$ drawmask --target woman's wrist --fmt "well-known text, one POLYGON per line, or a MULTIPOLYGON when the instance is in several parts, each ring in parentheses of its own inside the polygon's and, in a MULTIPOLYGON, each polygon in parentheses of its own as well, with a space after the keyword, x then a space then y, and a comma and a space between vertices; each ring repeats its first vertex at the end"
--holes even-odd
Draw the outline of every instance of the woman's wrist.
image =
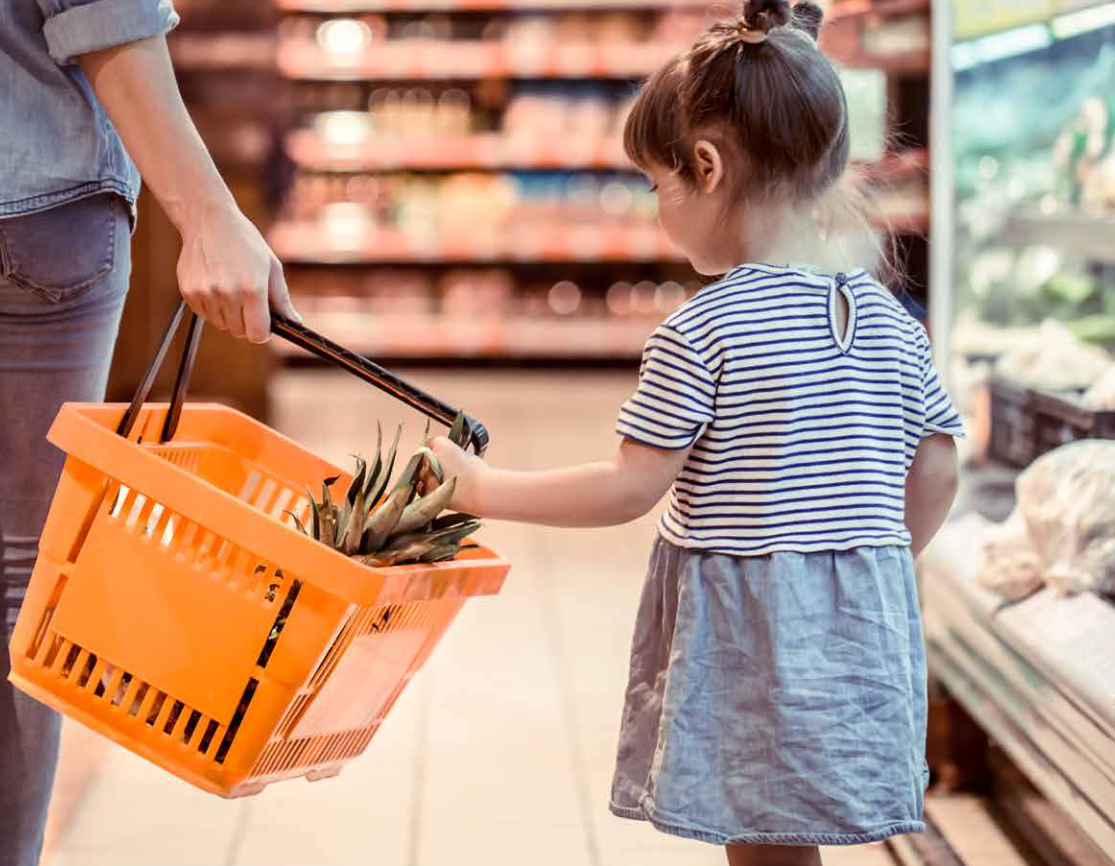
POLYGON ((188 198, 173 196, 160 201, 169 218, 183 237, 197 233, 241 216, 239 208, 230 191, 221 183, 219 189, 210 190, 188 198))

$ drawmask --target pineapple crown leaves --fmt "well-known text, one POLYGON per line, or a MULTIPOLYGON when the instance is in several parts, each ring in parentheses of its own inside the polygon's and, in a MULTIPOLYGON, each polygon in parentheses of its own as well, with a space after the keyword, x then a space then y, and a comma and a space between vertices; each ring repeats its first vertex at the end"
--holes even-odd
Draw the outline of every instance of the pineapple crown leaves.
MULTIPOLYGON (((456 487, 456 479, 445 480, 443 470, 434 453, 425 444, 416 450, 392 486, 391 482, 402 428, 398 428, 385 460, 382 451, 382 427, 377 424, 377 448, 374 460, 368 461, 355 454, 356 472, 343 498, 335 502, 329 490, 340 477, 326 478, 323 484, 321 502, 316 501, 308 488, 311 517, 309 528, 294 512, 286 511, 299 531, 343 553, 371 565, 394 565, 409 562, 436 562, 453 559, 462 548, 462 541, 479 528, 480 522, 474 516, 454 513, 441 514, 450 503, 456 487), (439 483, 431 490, 425 489, 431 477, 439 483)), ((466 424, 463 414, 458 416, 450 432, 450 439, 460 445, 466 435, 466 424)), ((423 441, 429 442, 429 423, 423 441)))

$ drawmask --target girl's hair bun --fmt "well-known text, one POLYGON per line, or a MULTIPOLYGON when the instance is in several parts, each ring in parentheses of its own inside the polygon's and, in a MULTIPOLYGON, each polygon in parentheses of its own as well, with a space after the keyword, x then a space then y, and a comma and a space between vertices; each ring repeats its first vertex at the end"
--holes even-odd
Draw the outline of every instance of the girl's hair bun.
POLYGON ((824 10, 815 3, 806 1, 798 2, 793 7, 792 14, 794 27, 807 33, 816 41, 819 37, 824 18, 824 10))
POLYGON ((789 0, 744 0, 741 17, 745 25, 749 30, 767 33, 776 28, 787 25, 791 20, 793 16, 789 0))

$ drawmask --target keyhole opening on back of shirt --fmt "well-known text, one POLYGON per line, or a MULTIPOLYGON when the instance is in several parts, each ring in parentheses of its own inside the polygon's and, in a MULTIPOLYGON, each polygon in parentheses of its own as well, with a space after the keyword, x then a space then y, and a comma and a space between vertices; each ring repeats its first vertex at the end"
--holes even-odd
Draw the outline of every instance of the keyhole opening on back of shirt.
POLYGON ((847 353, 850 349, 855 333, 855 327, 857 314, 855 296, 847 284, 847 277, 840 273, 836 278, 830 291, 829 306, 829 312, 830 324, 833 338, 842 353, 847 353))

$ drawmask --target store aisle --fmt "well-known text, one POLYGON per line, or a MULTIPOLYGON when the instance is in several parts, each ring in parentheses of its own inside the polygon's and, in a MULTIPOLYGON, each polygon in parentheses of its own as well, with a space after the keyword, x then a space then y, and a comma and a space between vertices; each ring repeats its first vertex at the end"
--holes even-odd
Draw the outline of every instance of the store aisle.
MULTIPOLYGON (((721 850, 664 836, 644 825, 613 818, 606 809, 632 622, 654 522, 649 518, 620 529, 572 533, 498 524, 485 528, 484 538, 515 564, 501 596, 471 602, 391 714, 365 755, 335 779, 311 785, 300 780, 276 785, 252 799, 228 802, 200 793, 116 747, 99 748, 93 768, 75 763, 65 778, 74 780, 58 800, 68 814, 46 866, 454 866, 721 866, 721 850)), ((411 377, 434 394, 464 406, 490 427, 492 462, 529 469, 606 455, 613 447, 612 418, 633 384, 632 373, 422 372, 411 377)), ((361 383, 332 372, 290 372, 276 379, 274 425, 342 465, 352 451, 374 447, 376 418, 388 429, 405 419, 404 446, 416 445, 424 424, 404 407, 361 383)), ((893 862, 881 846, 826 852, 827 866, 884 866, 893 862)), ((88 756, 93 737, 75 726, 66 733, 70 755, 88 756)))

